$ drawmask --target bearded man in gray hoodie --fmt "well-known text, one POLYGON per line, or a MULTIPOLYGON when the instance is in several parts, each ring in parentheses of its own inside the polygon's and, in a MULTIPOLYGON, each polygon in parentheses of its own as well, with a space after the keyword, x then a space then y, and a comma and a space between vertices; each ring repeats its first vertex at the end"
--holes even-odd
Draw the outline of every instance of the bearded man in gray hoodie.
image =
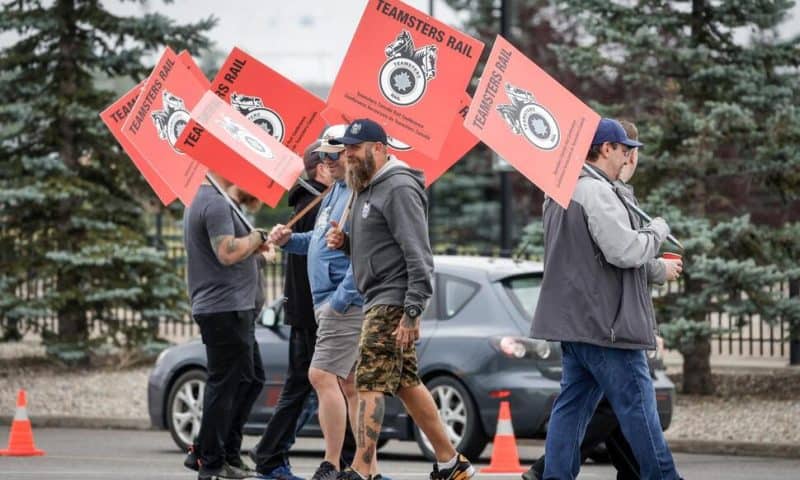
POLYGON ((384 394, 396 395, 419 427, 432 443, 437 460, 430 478, 434 480, 465 480, 474 475, 474 469, 466 458, 454 450, 449 441, 432 397, 418 376, 415 342, 420 337, 419 318, 432 293, 433 262, 427 227, 427 203, 422 172, 413 169, 387 152, 387 135, 379 124, 369 119, 361 119, 351 122, 343 136, 330 140, 330 144, 344 144, 347 169, 347 184, 355 194, 351 210, 349 236, 333 221, 327 236, 328 248, 344 248, 350 255, 356 284, 364 299, 365 316, 360 343, 360 356, 356 370, 356 384, 359 400, 357 434, 357 449, 352 467, 339 477, 348 480, 366 480, 370 464, 374 457, 385 411, 384 394))

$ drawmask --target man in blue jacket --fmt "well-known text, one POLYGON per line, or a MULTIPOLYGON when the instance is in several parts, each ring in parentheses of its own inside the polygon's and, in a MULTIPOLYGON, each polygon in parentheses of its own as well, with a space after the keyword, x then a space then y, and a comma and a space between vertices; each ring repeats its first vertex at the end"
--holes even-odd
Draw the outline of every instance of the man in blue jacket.
POLYGON ((544 272, 541 292, 532 323, 531 337, 562 342, 562 371, 561 390, 553 406, 547 434, 544 479, 575 479, 580 469, 580 446, 590 418, 603 395, 607 397, 638 462, 642 478, 671 480, 679 477, 662 431, 656 407, 655 394, 644 350, 656 349, 656 327, 647 279, 646 264, 658 254, 660 246, 669 233, 669 227, 661 217, 646 225, 634 223, 635 214, 628 209, 611 183, 619 179, 621 170, 640 143, 629 138, 618 121, 604 118, 600 121, 587 156, 587 165, 609 181, 597 179, 582 172, 567 210, 547 198, 544 205, 544 272))
MULTIPOLYGON (((350 202, 351 192, 345 182, 345 166, 341 155, 343 147, 330 145, 324 138, 314 150, 329 169, 334 182, 330 191, 322 201, 319 208, 314 229, 310 232, 293 233, 283 225, 276 225, 270 233, 270 240, 288 253, 308 255, 308 272, 317 323, 317 339, 309 371, 309 379, 317 394, 319 402, 318 415, 325 442, 325 458, 312 478, 316 480, 333 480, 337 477, 339 461, 346 430, 349 406, 350 416, 354 421, 357 396, 354 381, 354 369, 358 353, 358 345, 363 322, 362 299, 355 285, 350 260, 343 251, 327 248, 325 237, 331 221, 340 220, 350 202)), ((370 474, 377 475, 377 462, 373 460, 370 474)))

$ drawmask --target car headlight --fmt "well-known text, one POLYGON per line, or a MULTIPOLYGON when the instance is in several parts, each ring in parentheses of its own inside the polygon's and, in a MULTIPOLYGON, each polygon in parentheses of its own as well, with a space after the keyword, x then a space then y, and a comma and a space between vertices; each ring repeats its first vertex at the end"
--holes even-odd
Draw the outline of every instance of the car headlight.
POLYGON ((511 358, 521 359, 526 358, 545 359, 549 358, 551 351, 549 343, 547 341, 522 337, 507 336, 501 337, 494 337, 489 341, 498 351, 511 358))

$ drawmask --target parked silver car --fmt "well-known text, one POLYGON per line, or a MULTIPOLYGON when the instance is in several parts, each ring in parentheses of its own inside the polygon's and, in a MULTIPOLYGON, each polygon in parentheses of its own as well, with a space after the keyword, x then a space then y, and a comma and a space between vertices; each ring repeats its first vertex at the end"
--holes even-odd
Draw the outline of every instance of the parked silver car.
MULTIPOLYGON (((561 352, 558 344, 528 338, 530 323, 539 294, 542 271, 541 263, 482 257, 435 256, 434 294, 422 317, 422 338, 417 345, 421 377, 431 391, 452 443, 469 458, 477 458, 495 433, 500 400, 510 401, 513 426, 517 438, 544 437, 551 407, 558 392, 561 373, 561 352)), ((197 340, 165 350, 159 357, 149 379, 148 402, 151 423, 155 427, 169 430, 176 444, 184 450, 199 430, 206 361, 203 345, 197 340)), ((267 379, 264 390, 255 405, 245 428, 246 433, 261 434, 273 411, 287 370, 289 327, 282 324, 279 301, 262 314, 262 325, 256 331, 267 379)), ((396 398, 387 402, 381 445, 390 439, 415 439, 424 455, 434 458, 430 443, 415 426, 396 398)), ((665 430, 671 422, 675 391, 658 358, 651 358, 651 368, 662 426, 665 430)), ((321 432, 315 418, 301 430, 301 435, 320 436, 321 432)))

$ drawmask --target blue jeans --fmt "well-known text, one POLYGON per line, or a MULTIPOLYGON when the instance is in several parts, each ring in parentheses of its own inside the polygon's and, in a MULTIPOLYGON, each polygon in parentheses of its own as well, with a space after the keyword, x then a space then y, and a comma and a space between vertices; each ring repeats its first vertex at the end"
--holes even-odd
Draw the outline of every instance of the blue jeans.
POLYGON ((573 479, 577 477, 581 464, 580 446, 588 424, 602 396, 607 397, 619 421, 622 432, 630 445, 639 464, 642 479, 672 480, 680 478, 663 434, 656 407, 655 393, 644 351, 610 348, 575 342, 562 342, 562 372, 561 390, 553 406, 546 439, 545 480, 558 480, 573 479))

